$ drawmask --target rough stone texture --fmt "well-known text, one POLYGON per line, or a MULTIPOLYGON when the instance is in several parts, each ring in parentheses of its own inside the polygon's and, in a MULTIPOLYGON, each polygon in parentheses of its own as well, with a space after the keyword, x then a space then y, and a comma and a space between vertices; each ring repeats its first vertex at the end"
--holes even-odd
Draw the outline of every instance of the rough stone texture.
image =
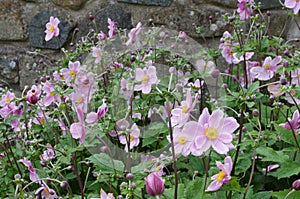
POLYGON ((10 87, 14 87, 18 84, 19 80, 18 68, 18 64, 16 60, 11 59, 7 58, 0 58, 0 85, 10 87))
POLYGON ((279 1, 277 0, 255 0, 256 4, 257 3, 261 2, 261 8, 262 10, 266 9, 267 10, 269 9, 280 8, 282 7, 279 1))
POLYGON ((288 25, 287 38, 285 39, 290 40, 294 40, 298 39, 298 40, 300 39, 300 35, 299 28, 297 24, 299 24, 300 22, 300 18, 298 17, 299 18, 295 18, 295 21, 293 20, 290 21, 288 25))
POLYGON ((29 35, 30 45, 34 47, 41 48, 56 49, 60 49, 66 42, 68 38, 69 34, 69 33, 73 27, 72 27, 66 19, 60 16, 57 16, 57 13, 51 13, 47 11, 42 11, 34 16, 30 22, 29 29, 29 35), (49 41, 45 42, 45 26, 46 24, 49 20, 50 16, 58 17, 60 21, 59 25, 58 26, 60 30, 60 33, 58 37, 54 37, 49 41))
POLYGON ((223 7, 228 7, 233 8, 237 7, 237 0, 192 0, 193 3, 198 4, 210 4, 223 7))
POLYGON ((23 14, 22 8, 23 4, 22 3, 14 2, 1 2, 0 11, 0 28, 1 32, 0 36, 0 40, 5 40, 7 41, 12 40, 16 41, 17 40, 26 40, 27 36, 26 25, 22 17, 22 12, 23 14))
MULTIPOLYGON (((51 49, 59 49, 62 47, 68 48, 68 43, 72 40, 67 40, 72 37, 72 28, 76 25, 80 30, 72 41, 75 42, 83 36, 91 29, 95 29, 94 23, 89 20, 89 14, 95 15, 96 30, 101 30, 107 33, 108 29, 107 19, 108 17, 117 22, 117 27, 130 29, 140 21, 142 22, 144 27, 153 26, 147 22, 151 17, 156 26, 164 25, 169 31, 184 31, 204 47, 217 48, 219 44, 220 37, 225 30, 230 30, 224 21, 222 15, 226 13, 231 14, 236 11, 237 5, 237 0, 0 0, 0 86, 5 85, 7 81, 11 86, 17 89, 33 83, 34 78, 36 78, 46 70, 52 69, 50 68, 56 64, 49 62, 46 64, 39 64, 40 57, 34 58, 29 54, 37 48, 44 48, 42 52, 52 59, 57 59, 61 58, 60 51, 51 49), (61 33, 59 40, 54 38, 48 42, 44 41, 45 33, 45 25, 49 20, 50 15, 57 16, 61 22, 59 26, 61 33), (201 29, 201 34, 195 33, 195 29, 193 23, 201 29), (14 67, 13 60, 16 64, 15 68, 11 68, 14 67), (213 17, 209 21, 209 16, 213 17)), ((282 10, 278 0, 255 0, 256 3, 261 2, 261 7, 263 11, 270 10, 271 14, 270 29, 269 33, 273 35, 281 35, 287 39, 299 39, 300 35, 299 30, 295 22, 288 17, 287 10, 282 10), (282 31, 285 26, 285 31, 282 31)), ((227 66, 224 59, 220 58, 217 62, 218 67, 227 66)), ((300 18, 296 19, 300 24, 300 18)))
MULTIPOLYGON (((107 19, 109 18, 114 21, 117 22, 117 28, 123 28, 130 29, 133 27, 131 21, 131 13, 127 12, 122 6, 116 5, 109 5, 109 6, 97 12, 94 16, 94 21, 96 25, 98 31, 102 31, 106 33, 108 32, 108 26, 107 19)), ((79 27, 79 31, 77 35, 76 34, 77 38, 80 36, 86 35, 90 29, 95 29, 95 24, 92 22, 87 18, 86 18, 77 26, 79 27)))
MULTIPOLYGON (((43 63, 41 63, 38 61, 44 58, 42 57, 36 57, 28 54, 28 53, 21 56, 20 56, 18 61, 19 65, 19 69, 18 73, 19 77, 19 82, 20 88, 24 88, 25 85, 30 85, 34 84, 34 79, 38 79, 42 76, 40 75, 45 75, 48 70, 48 73, 52 66, 55 66, 54 62, 51 62, 51 60, 45 59, 43 63)), ((61 51, 57 52, 58 51, 48 50, 43 50, 43 55, 46 57, 50 57, 57 60, 62 57, 61 51)))
MULTIPOLYGON (((222 15, 229 11, 215 6, 205 5, 195 5, 190 7, 186 5, 182 5, 173 3, 171 7, 164 7, 157 9, 148 9, 146 13, 143 9, 136 6, 131 8, 134 18, 142 19, 145 23, 151 18, 153 19, 153 23, 158 26, 163 25, 168 28, 174 30, 181 31, 185 31, 189 36, 194 37, 208 37, 221 36, 226 28, 225 22, 222 15), (193 23, 198 26, 201 26, 201 35, 195 33, 195 29, 193 23), (212 21, 209 20, 209 16, 212 16, 212 21)), ((133 23, 136 24, 137 20, 133 23)))
POLYGON ((88 0, 52 0, 53 3, 59 6, 67 8, 74 10, 78 10, 82 8, 83 6, 88 0))
MULTIPOLYGON (((283 36, 286 35, 286 32, 287 32, 287 27, 289 27, 289 26, 287 26, 285 27, 286 23, 288 23, 289 17, 288 14, 286 13, 286 11, 283 11, 283 10, 273 10, 273 11, 271 11, 271 17, 270 18, 271 20, 270 20, 270 32, 272 35, 280 36, 280 35, 283 36), (286 28, 286 30, 284 30, 284 27, 286 28)), ((294 29, 295 30, 295 32, 299 34, 299 30, 298 27, 296 29, 294 29)), ((291 31, 290 28, 288 28, 288 31, 291 31)))
POLYGON ((170 6, 173 0, 118 0, 118 2, 132 3, 135 4, 148 5, 163 6, 170 6))

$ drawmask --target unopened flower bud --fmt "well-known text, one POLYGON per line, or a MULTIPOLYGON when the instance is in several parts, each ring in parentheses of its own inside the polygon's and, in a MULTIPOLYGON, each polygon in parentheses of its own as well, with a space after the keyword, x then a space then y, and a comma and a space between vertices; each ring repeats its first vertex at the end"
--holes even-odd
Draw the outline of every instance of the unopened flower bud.
POLYGON ((128 180, 132 180, 134 177, 135 176, 131 173, 127 173, 129 174, 126 174, 126 179, 128 180))
POLYGON ((254 117, 258 117, 259 115, 259 111, 256 109, 252 111, 253 118, 254 117))
POLYGON ((214 78, 218 78, 220 75, 220 71, 218 69, 214 69, 211 73, 212 77, 214 78))
POLYGON ((300 190, 300 179, 298 179, 294 181, 292 185, 293 189, 298 190, 300 190))
POLYGON ((61 188, 65 188, 63 189, 67 188, 68 184, 68 182, 66 181, 62 181, 60 184, 61 188))
POLYGON ((146 191, 150 196, 155 197, 163 194, 164 192, 164 180, 155 172, 150 174, 149 174, 147 178, 144 179, 146 183, 146 191))
POLYGON ((93 15, 89 15, 89 20, 92 21, 94 20, 94 16, 93 15))

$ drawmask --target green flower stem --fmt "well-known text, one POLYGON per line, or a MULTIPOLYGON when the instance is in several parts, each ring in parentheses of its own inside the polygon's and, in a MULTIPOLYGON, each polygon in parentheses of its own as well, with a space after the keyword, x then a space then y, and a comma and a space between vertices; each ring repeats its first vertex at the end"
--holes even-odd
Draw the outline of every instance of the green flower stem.
POLYGON ((244 192, 244 194, 243 199, 246 199, 247 193, 250 187, 254 173, 255 165, 256 147, 255 146, 253 153, 252 160, 252 164, 251 171, 247 186, 244 192))
POLYGON ((242 108, 240 111, 240 123, 239 121, 240 125, 238 139, 237 147, 235 157, 233 164, 231 175, 232 176, 234 176, 235 169, 239 153, 240 148, 240 144, 242 140, 243 126, 244 113, 244 109, 242 108))
POLYGON ((299 151, 300 149, 300 148, 296 135, 294 130, 287 116, 283 113, 281 109, 279 109, 280 113, 285 117, 292 131, 293 136, 297 147, 298 149, 299 151))
POLYGON ((22 176, 22 172, 16 159, 12 150, 12 148, 9 140, 5 132, 3 134, 7 142, 8 147, 11 154, 13 158, 14 162, 15 163, 17 168, 20 175, 22 176))
POLYGON ((77 169, 75 160, 76 156, 76 153, 72 153, 72 155, 71 159, 73 167, 75 174, 76 175, 80 190, 81 194, 81 199, 84 199, 84 192, 83 187, 80 176, 77 169))
POLYGON ((167 107, 168 105, 167 109, 169 121, 169 128, 171 144, 172 157, 174 169, 175 184, 174 191, 174 199, 177 199, 178 185, 178 180, 177 165, 176 161, 175 152, 173 136, 173 132, 171 122, 171 116, 169 104, 171 103, 167 102, 167 107))
POLYGON ((287 199, 295 190, 296 189, 292 189, 284 198, 285 199, 287 199))

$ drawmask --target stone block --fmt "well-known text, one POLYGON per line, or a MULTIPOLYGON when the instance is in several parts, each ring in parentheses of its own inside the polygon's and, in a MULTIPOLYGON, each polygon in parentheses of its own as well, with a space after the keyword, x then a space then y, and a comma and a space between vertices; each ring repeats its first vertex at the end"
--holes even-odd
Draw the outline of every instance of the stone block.
POLYGON ((255 0, 255 1, 257 5, 260 1, 261 5, 261 9, 264 10, 268 10, 276 8, 278 8, 282 7, 279 1, 277 0, 255 0))
POLYGON ((174 0, 118 0, 118 2, 122 2, 135 4, 155 6, 170 6, 173 1, 174 0))
POLYGON ((110 5, 98 11, 96 9, 96 13, 94 16, 94 20, 92 23, 88 18, 88 17, 79 23, 78 28, 79 26, 79 31, 76 35, 76 39, 78 39, 82 36, 86 35, 90 29, 95 29, 95 26, 94 21, 96 24, 97 30, 106 33, 108 32, 108 21, 107 23, 108 18, 109 18, 117 23, 117 28, 126 29, 130 29, 134 26, 132 26, 131 17, 131 13, 125 11, 124 7, 114 4, 115 5, 110 5))
POLYGON ((18 63, 16 60, 8 58, 0 58, 0 83, 1 87, 17 88, 19 79, 18 68, 18 63))
POLYGON ((0 28, 1 32, 0 36, 0 40, 11 41, 26 40, 28 36, 27 33, 27 27, 23 19, 22 15, 23 11, 22 8, 23 4, 19 2, 11 2, 5 1, 0 3, 1 4, 0 9, 0 28))
POLYGON ((33 47, 41 48, 56 49, 60 49, 66 42, 68 38, 68 36, 73 27, 64 17, 58 15, 56 12, 43 11, 37 14, 31 19, 29 27, 29 37, 30 45, 33 47), (45 26, 49 21, 50 16, 52 16, 57 17, 60 21, 59 25, 58 26, 60 30, 60 33, 58 37, 54 37, 50 40, 46 42, 45 39, 45 34, 46 26, 45 26))
POLYGON ((236 8, 237 6, 237 0, 192 0, 192 2, 198 5, 199 4, 210 4, 219 6, 223 7, 236 8))
POLYGON ((81 9, 88 0, 52 0, 53 3, 59 6, 70 9, 74 10, 78 10, 81 9))
MULTIPOLYGON (((154 24, 159 25, 163 25, 168 28, 179 31, 185 31, 189 36, 194 37, 212 37, 221 36, 226 29, 226 24, 224 19, 222 15, 229 11, 219 7, 207 5, 199 5, 194 7, 190 7, 186 5, 184 6, 176 4, 170 7, 165 7, 161 9, 155 9, 147 11, 147 19, 152 18, 154 24), (194 24, 199 26, 201 30, 201 34, 196 34, 194 24), (212 17, 211 21, 209 20, 210 16, 212 17)), ((138 14, 142 14, 142 12, 138 14)))

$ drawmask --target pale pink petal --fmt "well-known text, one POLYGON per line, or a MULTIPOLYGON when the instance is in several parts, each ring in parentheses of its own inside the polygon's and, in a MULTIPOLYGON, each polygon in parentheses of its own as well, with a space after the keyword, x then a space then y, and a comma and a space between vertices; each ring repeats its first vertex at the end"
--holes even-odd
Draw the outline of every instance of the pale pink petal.
POLYGON ((296 5, 296 1, 294 0, 285 0, 285 1, 284 5, 288 8, 294 8, 296 5))
POLYGON ((208 123, 210 127, 213 127, 218 129, 221 126, 219 125, 223 125, 223 118, 224 114, 223 111, 219 110, 215 110, 215 112, 214 110, 209 118, 208 123))
POLYGON ((97 122, 98 120, 98 114, 94 112, 91 112, 87 114, 85 122, 86 121, 88 123, 92 123, 92 124, 97 122))
POLYGON ((229 150, 227 146, 221 141, 220 142, 217 138, 217 140, 212 142, 212 147, 217 153, 222 154, 226 154, 229 150))
POLYGON ((208 108, 204 108, 201 115, 200 116, 198 121, 200 125, 201 123, 202 127, 204 124, 208 123, 208 120, 210 115, 208 111, 208 108))
POLYGON ((221 139, 223 143, 228 143, 232 142, 233 139, 231 134, 227 133, 221 133, 223 134, 219 134, 218 138, 220 141, 221 139))
POLYGON ((218 182, 216 179, 215 181, 213 181, 205 191, 205 192, 216 191, 220 189, 223 184, 222 182, 218 182))
POLYGON ((239 125, 236 120, 236 119, 232 117, 228 117, 224 119, 224 121, 223 126, 220 128, 220 132, 222 132, 222 134, 225 133, 233 133, 239 126, 239 125))
POLYGON ((82 124, 78 123, 75 123, 71 124, 70 128, 70 132, 72 136, 74 139, 78 139, 82 137, 82 134, 83 128, 82 124))

